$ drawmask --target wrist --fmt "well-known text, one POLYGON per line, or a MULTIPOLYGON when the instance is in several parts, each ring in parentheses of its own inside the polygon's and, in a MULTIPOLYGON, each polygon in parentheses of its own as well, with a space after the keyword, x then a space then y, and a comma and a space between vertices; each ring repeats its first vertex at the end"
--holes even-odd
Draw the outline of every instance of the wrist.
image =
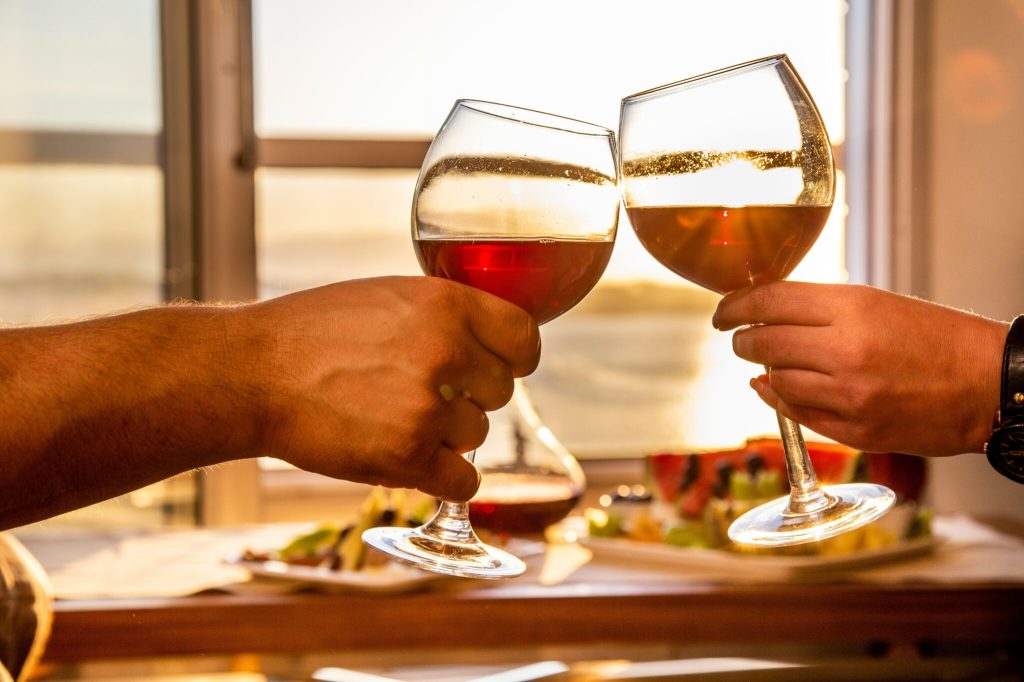
POLYGON ((229 307, 208 309, 214 313, 209 323, 214 327, 207 336, 215 343, 209 351, 210 367, 214 374, 210 379, 210 385, 222 389, 218 399, 219 403, 215 408, 224 420, 227 435, 222 445, 223 456, 217 462, 265 455, 269 453, 267 427, 272 409, 270 397, 273 393, 269 386, 268 361, 274 341, 259 323, 259 304, 243 304, 229 307))
POLYGON ((150 368, 139 373, 135 399, 155 406, 149 411, 153 428, 164 432, 159 447, 163 456, 176 460, 172 467, 180 471, 258 455, 259 391, 253 376, 256 361, 251 352, 251 342, 240 313, 245 306, 166 305, 165 306, 144 311, 135 319, 124 319, 125 327, 131 329, 129 346, 122 351, 133 358, 128 367, 150 368))
POLYGON ((1010 324, 996 321, 988 321, 980 337, 976 340, 977 362, 975 366, 975 375, 978 379, 970 431, 970 435, 965 452, 983 452, 985 445, 992 433, 994 417, 998 409, 1000 389, 1001 369, 1004 346, 1010 324))

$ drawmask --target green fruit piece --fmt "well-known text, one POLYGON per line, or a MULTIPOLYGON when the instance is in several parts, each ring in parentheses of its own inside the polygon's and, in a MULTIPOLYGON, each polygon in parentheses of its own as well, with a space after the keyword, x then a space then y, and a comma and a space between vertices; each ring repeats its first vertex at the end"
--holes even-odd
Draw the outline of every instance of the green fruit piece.
POLYGON ((688 524, 683 524, 670 527, 664 537, 664 542, 669 545, 683 547, 696 547, 707 548, 711 546, 708 540, 701 528, 688 524))
POLYGON ((410 526, 418 526, 423 524, 433 517, 437 510, 437 506, 433 500, 428 499, 424 501, 418 506, 413 511, 407 518, 406 524, 410 526))
POLYGON ((383 510, 387 508, 387 501, 385 493, 379 488, 374 488, 362 505, 359 516, 351 531, 345 537, 339 550, 342 570, 360 570, 364 564, 366 551, 362 538, 363 532, 373 526, 379 518, 383 510))
POLYGON ((406 512, 406 491, 403 489, 398 489, 391 492, 388 508, 392 511, 392 515, 388 525, 401 527, 408 525, 408 516, 406 512))
POLYGON ((612 538, 622 535, 622 522, 621 518, 618 514, 608 513, 603 523, 593 518, 590 519, 588 526, 590 535, 594 537, 601 537, 612 538))
POLYGON ((307 558, 317 555, 322 548, 327 547, 334 543, 338 536, 339 530, 333 527, 324 526, 309 533, 296 538, 278 552, 279 557, 283 560, 307 558))
POLYGON ((783 493, 783 487, 780 472, 776 470, 766 470, 761 472, 756 481, 756 498, 759 499, 780 497, 783 493))
POLYGON ((933 512, 930 507, 919 507, 911 521, 907 534, 907 539, 926 538, 932 536, 932 528, 933 512))
POLYGON ((748 500, 755 499, 757 495, 757 490, 754 482, 746 471, 734 471, 731 476, 730 481, 730 493, 733 500, 748 500))

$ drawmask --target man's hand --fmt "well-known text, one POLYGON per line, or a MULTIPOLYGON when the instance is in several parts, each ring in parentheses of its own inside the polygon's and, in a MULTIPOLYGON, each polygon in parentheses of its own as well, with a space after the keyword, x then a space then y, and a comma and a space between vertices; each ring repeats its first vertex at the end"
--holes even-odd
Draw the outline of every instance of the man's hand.
POLYGON ((261 450, 308 470, 348 480, 399 487, 413 487, 444 499, 465 500, 474 495, 480 479, 474 467, 460 455, 482 444, 489 428, 485 411, 501 408, 512 396, 513 378, 530 374, 538 365, 540 346, 539 328, 525 311, 501 299, 469 287, 436 278, 394 277, 345 282, 239 308, 236 322, 246 342, 241 345, 237 364, 248 367, 263 397, 261 450))
POLYGON ((868 451, 895 451, 926 455, 946 455, 980 451, 991 431, 993 415, 998 405, 1001 357, 1009 325, 943 306, 864 286, 778 282, 734 292, 721 300, 712 322, 720 331, 752 324, 734 333, 733 349, 741 358, 772 368, 750 382, 764 401, 792 419, 844 444, 868 451))

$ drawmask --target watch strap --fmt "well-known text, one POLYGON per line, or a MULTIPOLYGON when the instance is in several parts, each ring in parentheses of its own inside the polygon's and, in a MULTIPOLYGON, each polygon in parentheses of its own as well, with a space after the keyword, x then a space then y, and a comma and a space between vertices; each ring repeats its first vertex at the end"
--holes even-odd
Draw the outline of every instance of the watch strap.
POLYGON ((1004 348, 1001 379, 1000 408, 999 418, 1000 424, 1019 423, 1024 423, 1024 315, 1020 315, 1012 321, 1004 348))

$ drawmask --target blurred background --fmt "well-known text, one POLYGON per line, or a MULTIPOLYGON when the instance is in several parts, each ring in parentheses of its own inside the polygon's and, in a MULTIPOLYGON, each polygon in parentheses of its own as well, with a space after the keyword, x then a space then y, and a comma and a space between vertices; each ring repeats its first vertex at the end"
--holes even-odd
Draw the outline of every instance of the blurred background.
MULTIPOLYGON (((49 323, 179 299, 250 300, 348 278, 420 273, 410 241, 410 201, 422 154, 456 98, 471 97, 540 109, 616 128, 620 98, 639 90, 769 54, 787 52, 821 108, 840 168, 837 202, 825 231, 793 279, 864 282, 1005 319, 1024 310, 1024 225, 1014 200, 1024 162, 1024 0, 862 0, 723 0, 717 3, 522 0, 518 3, 362 1, 0 0, 0 319, 5 324, 49 323)), ((603 282, 582 305, 544 329, 545 361, 528 383, 542 417, 597 482, 635 469, 645 454, 729 447, 776 429, 774 417, 745 385, 759 369, 732 356, 729 338, 709 326, 716 299, 664 270, 639 247, 624 216, 612 261, 603 282)), ((366 492, 264 459, 182 476, 47 523, 51 525, 143 527, 314 519, 338 516, 366 492)), ((980 456, 930 462, 930 497, 936 510, 1024 516, 1023 491, 992 472, 980 456)), ((487 447, 505 447, 509 433, 498 413, 487 447)))

